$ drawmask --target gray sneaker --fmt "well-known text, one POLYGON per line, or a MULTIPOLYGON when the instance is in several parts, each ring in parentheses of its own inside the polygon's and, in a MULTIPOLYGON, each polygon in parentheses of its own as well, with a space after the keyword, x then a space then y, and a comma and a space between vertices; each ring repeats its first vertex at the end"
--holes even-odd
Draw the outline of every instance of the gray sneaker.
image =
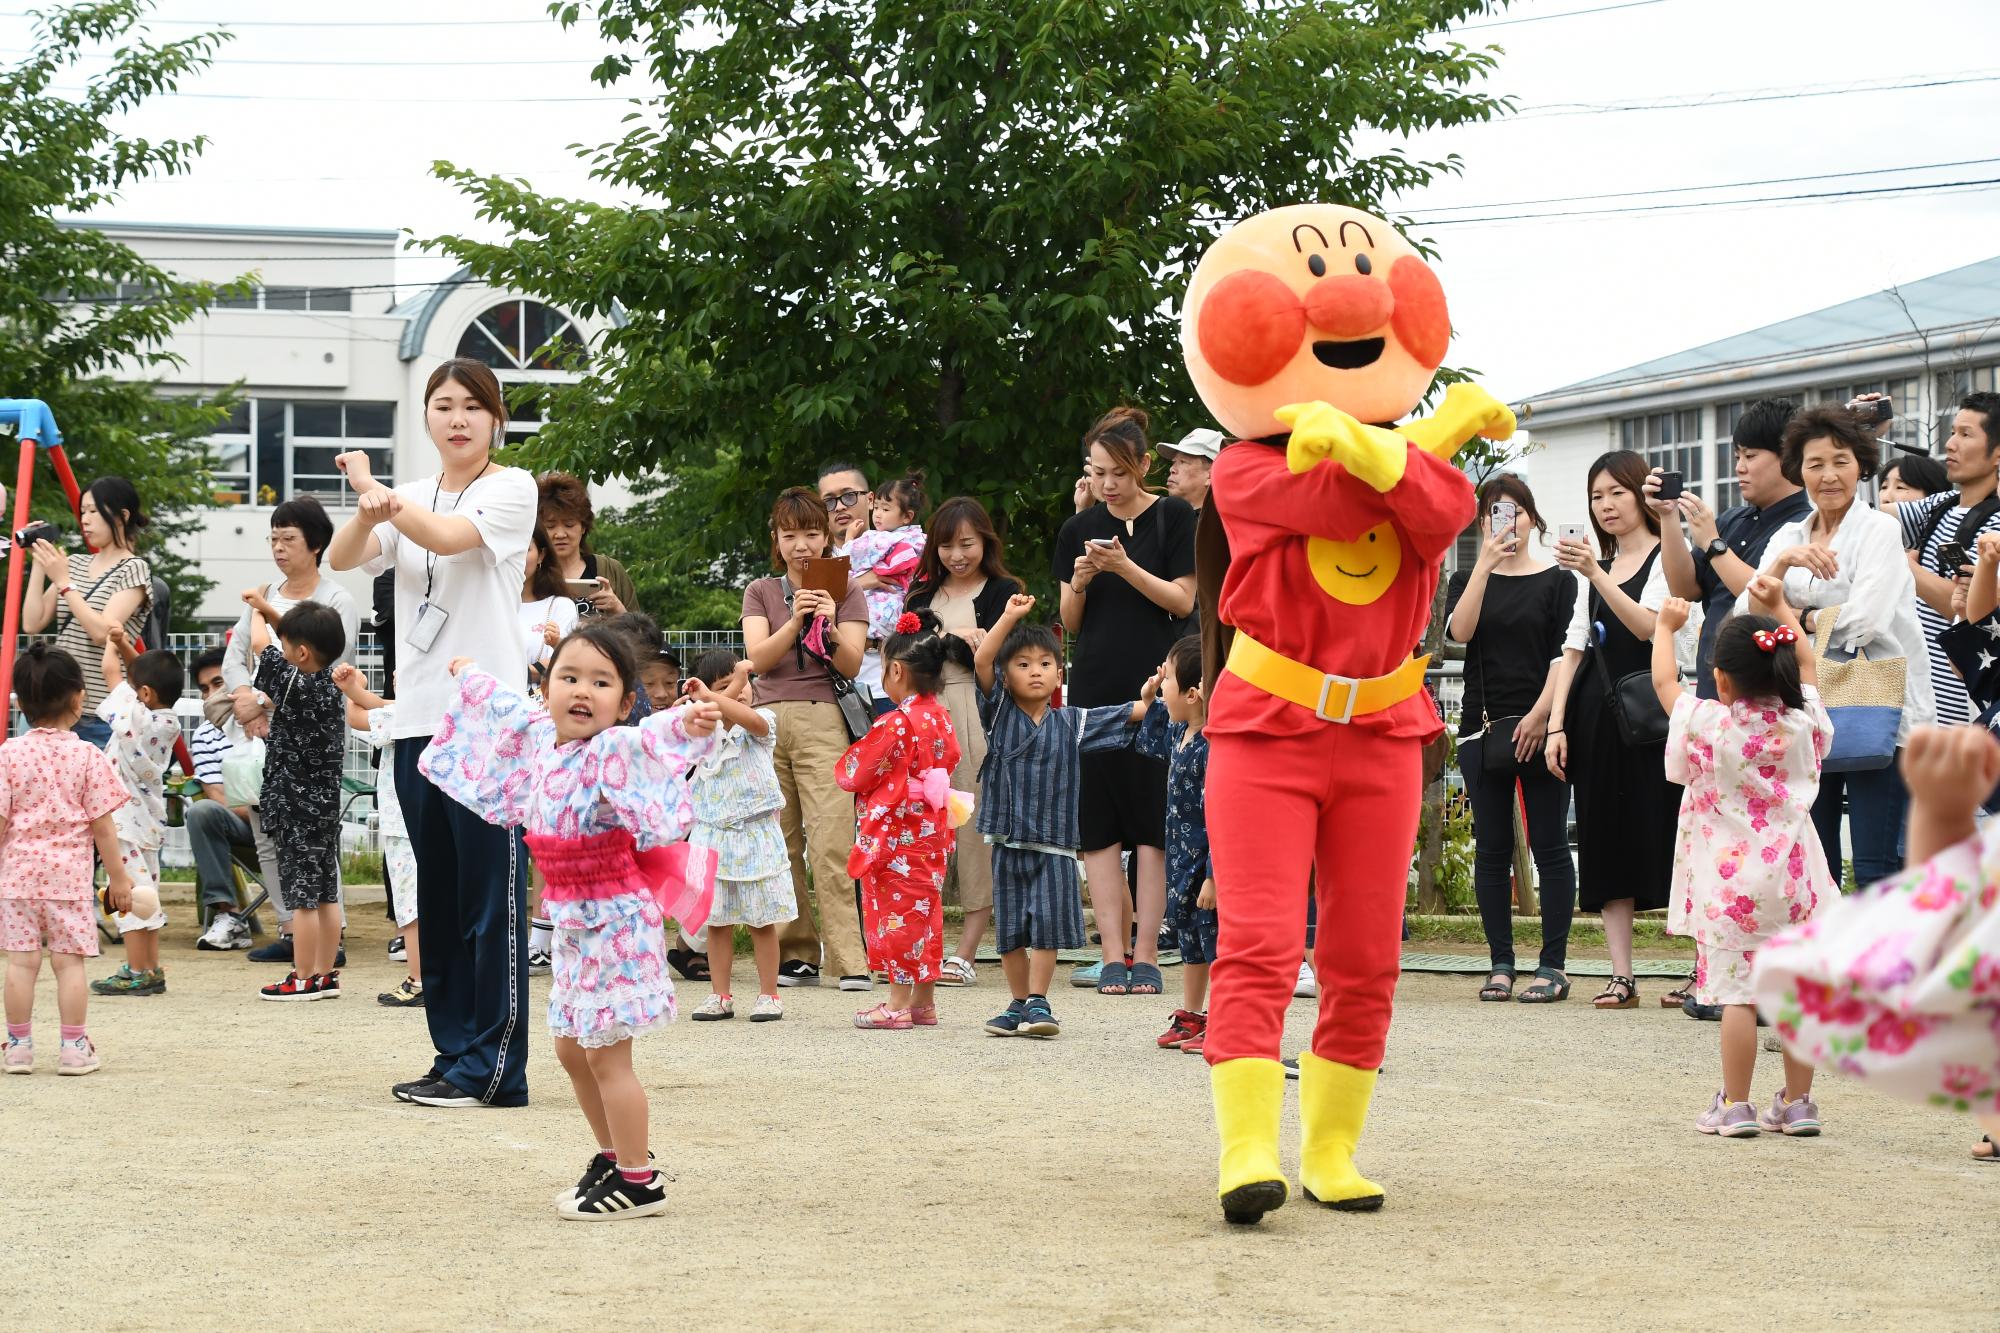
POLYGON ((1763 1131, 1797 1137, 1816 1137, 1822 1132, 1818 1109, 1810 1094, 1788 1102, 1782 1089, 1774 1098, 1770 1108, 1758 1116, 1758 1124, 1763 1131))
POLYGON ((1696 1127, 1700 1133, 1732 1138, 1753 1137, 1760 1133, 1757 1112, 1748 1102, 1728 1102, 1723 1093, 1718 1092, 1707 1112, 1698 1118, 1696 1127))

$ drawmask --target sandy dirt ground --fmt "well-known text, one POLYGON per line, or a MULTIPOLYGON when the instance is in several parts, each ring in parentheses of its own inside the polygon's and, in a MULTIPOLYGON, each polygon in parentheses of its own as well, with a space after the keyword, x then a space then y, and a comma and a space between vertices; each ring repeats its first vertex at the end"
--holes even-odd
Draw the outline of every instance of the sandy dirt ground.
MULTIPOLYGON (((276 974, 233 955, 196 954, 186 909, 167 933, 168 995, 91 1005, 104 1071, 84 1079, 55 1078, 55 995, 45 971, 36 1006, 43 1061, 35 1076, 0 1078, 0 1252, 7 1259, 0 1322, 11 1329, 312 1327, 316 1329, 611 1327, 1415 1328, 1682 1329, 1692 1326, 1994 1328, 2000 1293, 1994 1257, 2000 1169, 1970 1162, 1971 1127, 1830 1077, 1821 1082, 1825 1138, 1715 1141, 1691 1128, 1718 1082, 1715 1028, 1657 1008, 1600 1014, 1582 999, 1545 1009, 1475 1003, 1476 977, 1406 977, 1361 1164, 1390 1191, 1383 1213, 1342 1216, 1295 1200, 1252 1230, 1225 1226, 1213 1202, 1213 1142, 1204 1064, 1152 1046, 1173 1002, 1057 989, 1064 1034, 1053 1042, 987 1038, 978 1024, 1005 1000, 995 968, 972 990, 944 991, 938 1030, 863 1034, 849 1024, 858 996, 790 989, 783 1023, 680 1024, 642 1043, 638 1063, 652 1096, 654 1139, 676 1203, 668 1217, 602 1226, 559 1222, 550 1200, 581 1171, 592 1145, 536 1014, 528 1109, 437 1110, 394 1103, 387 1086, 427 1068, 423 1016, 373 1003, 396 978, 380 908, 357 903, 342 1001, 268 1005, 254 991, 276 974)), ((1305 1043, 1313 1002, 1293 1003, 1288 1046, 1305 1043)), ((1778 1080, 1776 1056, 1764 1055, 1755 1090, 1766 1099, 1778 1080)), ((1296 1106, 1287 1112, 1287 1164, 1295 1163, 1296 1106)))

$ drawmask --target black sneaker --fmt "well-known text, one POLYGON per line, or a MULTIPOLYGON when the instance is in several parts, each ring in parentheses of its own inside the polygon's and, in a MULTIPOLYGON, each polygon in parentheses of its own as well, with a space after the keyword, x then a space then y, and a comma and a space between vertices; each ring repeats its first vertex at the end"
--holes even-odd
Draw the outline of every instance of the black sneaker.
POLYGON ((571 1189, 560 1192, 555 1199, 559 1208, 573 1207, 606 1178, 616 1174, 616 1164, 601 1150, 595 1153, 575 1186, 571 1189))
POLYGON ((1032 996, 1026 1002, 1020 1030, 1021 1035, 1046 1038, 1059 1035, 1061 1028, 1046 997, 1032 996))
POLYGON ((337 949, 335 964, 336 970, 345 966, 347 962, 347 957, 343 942, 337 949))
POLYGON ((820 973, 817 967, 802 960, 790 960, 780 964, 778 971, 777 984, 782 987, 815 986, 819 985, 820 973))
POLYGON ((644 1217, 664 1212, 667 1206, 664 1177, 656 1170, 643 1184, 630 1182, 614 1169, 571 1205, 558 1209, 565 1220, 602 1221, 644 1217))
POLYGON ((388 1007, 404 1008, 425 1006, 425 996, 421 984, 407 976, 394 990, 378 994, 378 1004, 388 1007))
POLYGON ((1295 1057, 1283 1058, 1281 1063, 1285 1070, 1287 1080, 1297 1080, 1300 1076, 1300 1060, 1295 1057))
POLYGON ((445 1108, 466 1108, 480 1105, 479 1099, 441 1077, 412 1090, 407 1100, 416 1104, 445 1108))
POLYGON ((987 1021, 984 1026, 989 1034, 1006 1037, 1019 1036, 1027 1018, 1027 1001, 1017 999, 1010 1002, 1006 1010, 987 1021))
POLYGON ((387 956, 390 961, 397 962, 407 962, 405 936, 399 935, 390 941, 387 950, 387 956))
POLYGON ((294 959, 293 940, 291 936, 282 934, 275 939, 257 948, 251 950, 247 955, 249 961, 257 963, 292 963, 294 959))
POLYGON ((548 974, 552 968, 552 957, 547 951, 531 951, 528 957, 528 972, 530 976, 539 976, 548 974))
POLYGON ((409 1103, 413 1100, 412 1093, 436 1082, 441 1078, 440 1072, 435 1067, 416 1080, 391 1085, 392 1096, 398 1101, 409 1103))

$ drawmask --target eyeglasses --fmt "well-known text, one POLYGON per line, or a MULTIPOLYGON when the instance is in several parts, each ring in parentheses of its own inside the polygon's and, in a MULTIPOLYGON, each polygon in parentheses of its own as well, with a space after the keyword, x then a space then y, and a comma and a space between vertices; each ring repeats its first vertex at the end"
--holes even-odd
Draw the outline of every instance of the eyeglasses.
POLYGON ((867 491, 856 489, 850 489, 835 494, 825 495, 821 497, 829 509, 843 509, 852 508, 869 495, 867 491))
POLYGON ((197 680, 197 685, 199 692, 204 695, 210 694, 221 687, 222 682, 220 675, 197 680))

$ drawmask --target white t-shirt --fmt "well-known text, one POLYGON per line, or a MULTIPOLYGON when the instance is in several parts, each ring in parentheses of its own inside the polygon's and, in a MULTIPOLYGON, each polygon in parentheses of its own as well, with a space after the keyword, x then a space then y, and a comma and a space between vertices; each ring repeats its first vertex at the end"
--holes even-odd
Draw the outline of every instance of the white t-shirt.
POLYGON ((576 600, 567 595, 520 603, 518 612, 523 636, 523 648, 529 662, 546 662, 552 654, 542 631, 543 624, 554 624, 559 638, 565 637, 578 626, 579 614, 576 600))
POLYGON ((395 740, 433 736, 457 689, 446 668, 453 658, 464 656, 503 681, 525 681, 527 662, 522 634, 508 631, 517 626, 527 550, 537 514, 539 494, 532 474, 512 467, 487 471, 460 494, 441 492, 439 475, 395 487, 405 505, 471 521, 481 534, 481 545, 454 556, 436 556, 385 522, 374 530, 382 552, 363 567, 372 577, 394 567, 398 707, 391 732, 395 740), (418 650, 410 637, 425 599, 428 570, 429 601, 448 615, 427 652, 418 650))

